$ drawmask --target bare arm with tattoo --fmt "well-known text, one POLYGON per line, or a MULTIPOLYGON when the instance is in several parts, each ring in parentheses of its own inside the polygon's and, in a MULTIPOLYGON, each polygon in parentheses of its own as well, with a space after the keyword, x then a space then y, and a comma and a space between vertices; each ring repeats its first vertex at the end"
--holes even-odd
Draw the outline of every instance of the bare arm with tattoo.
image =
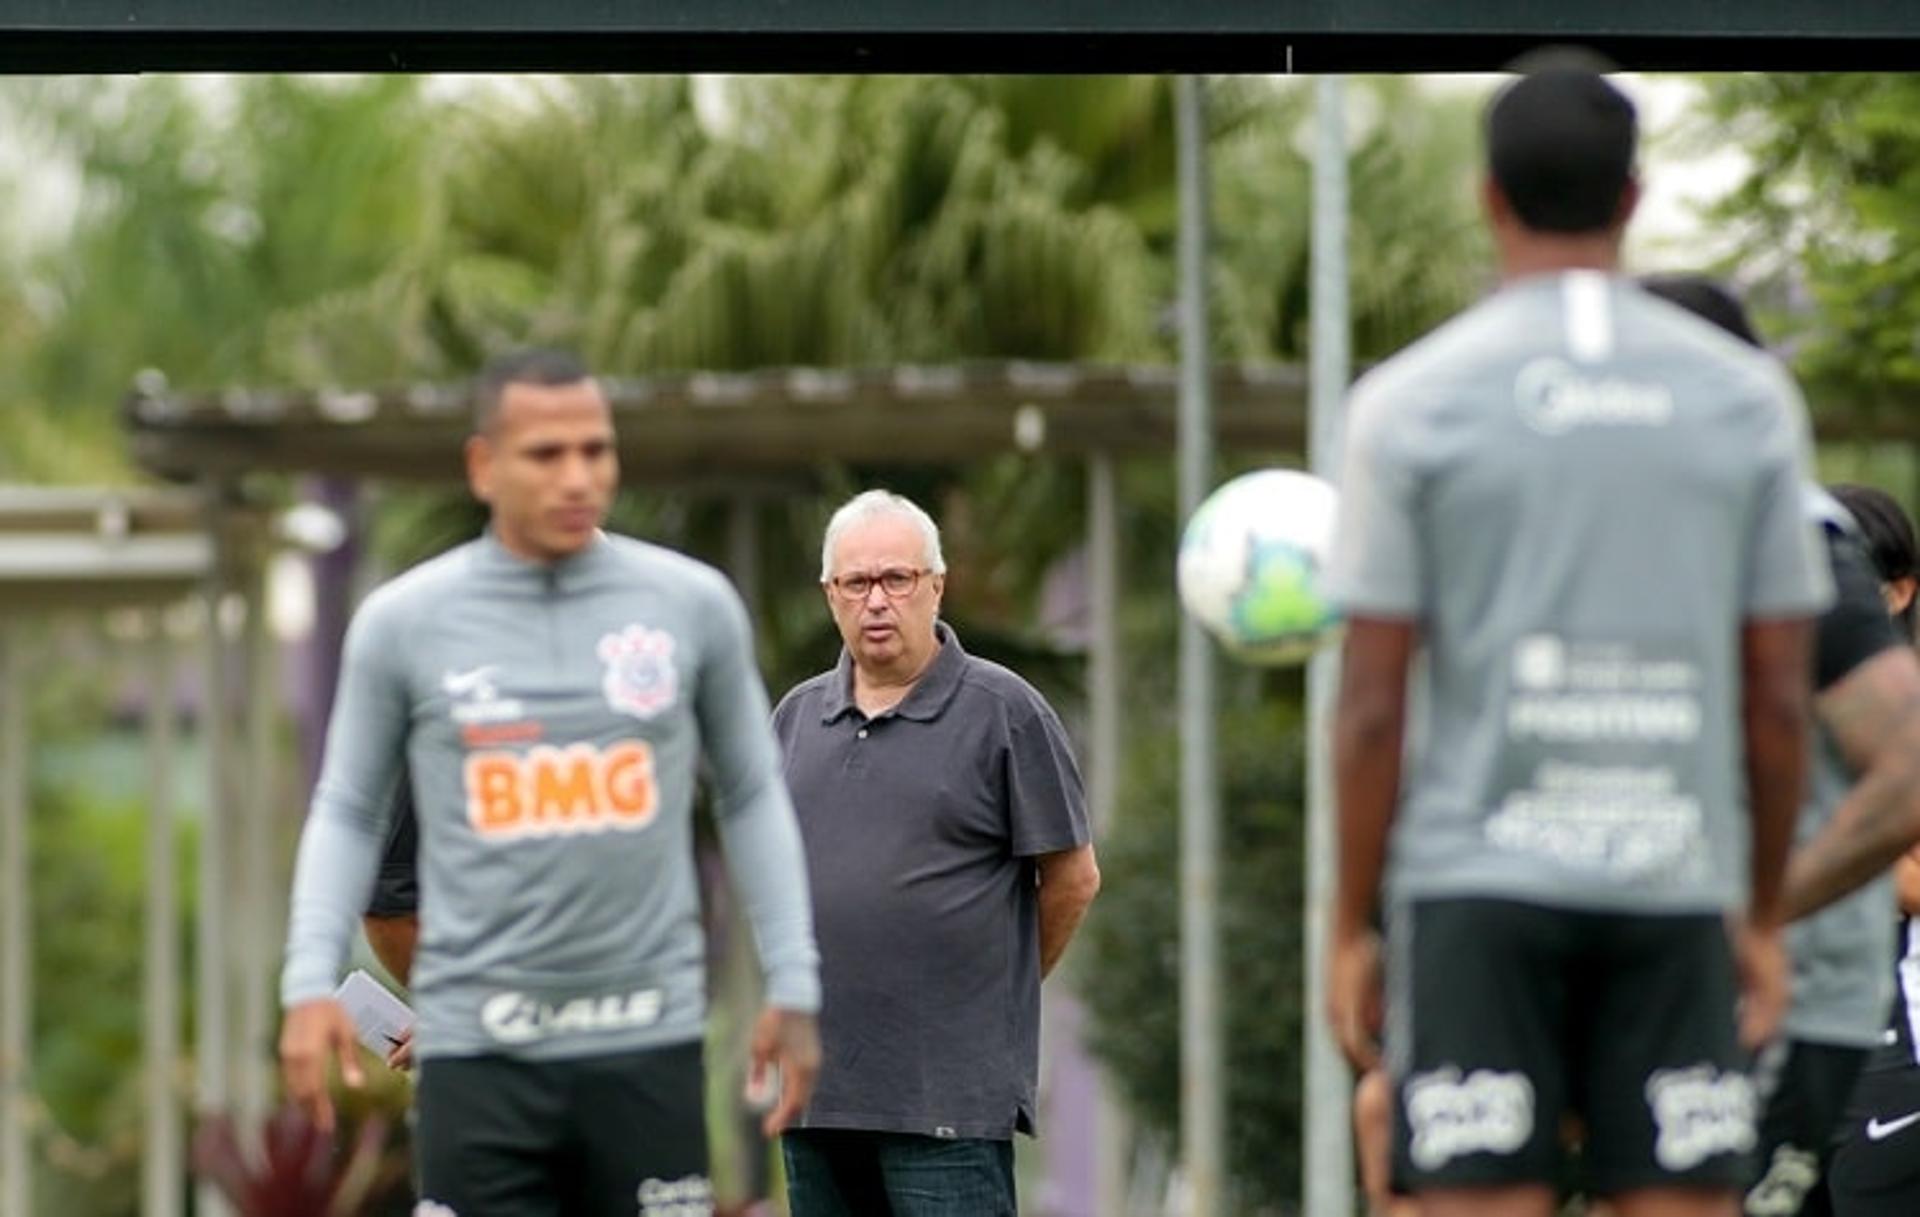
POLYGON ((1785 905, 1786 917, 1795 920, 1841 898, 1877 876, 1920 841, 1920 663, 1911 651, 1902 647, 1876 656, 1816 700, 1816 713, 1861 777, 1821 833, 1794 853, 1789 864, 1785 905))

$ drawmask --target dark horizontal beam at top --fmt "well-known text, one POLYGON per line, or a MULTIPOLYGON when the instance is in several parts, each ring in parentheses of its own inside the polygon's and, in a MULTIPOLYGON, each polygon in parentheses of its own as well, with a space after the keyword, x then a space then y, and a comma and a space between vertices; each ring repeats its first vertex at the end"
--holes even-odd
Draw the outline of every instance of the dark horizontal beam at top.
POLYGON ((262 3, 258 0, 0 0, 0 71, 50 73, 146 71, 1040 71, 1388 72, 1493 70, 1542 42, 1579 42, 1606 53, 1626 68, 1645 70, 1797 70, 1911 67, 1920 44, 1920 7, 1903 0, 1284 0, 541 0, 331 0, 318 4, 262 3))

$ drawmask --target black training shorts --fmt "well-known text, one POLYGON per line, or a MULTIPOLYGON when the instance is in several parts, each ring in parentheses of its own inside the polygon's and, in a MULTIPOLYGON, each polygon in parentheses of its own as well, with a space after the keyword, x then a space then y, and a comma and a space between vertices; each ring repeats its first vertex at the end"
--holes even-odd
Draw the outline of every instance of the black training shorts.
POLYGON ((1395 1088, 1394 1183, 1403 1190, 1538 1184, 1558 1188, 1566 1177, 1561 1131, 1568 1112, 1585 1121, 1582 1175, 1597 1196, 1674 1185, 1738 1188, 1748 1182, 1757 1133, 1755 1098, 1737 1042, 1735 965, 1723 919, 1717 915, 1630 915, 1563 910, 1499 899, 1443 899, 1413 902, 1396 913, 1388 937, 1387 1053, 1395 1088))
POLYGON ((1829 1190, 1835 1217, 1913 1217, 1920 1212, 1920 1067, 1863 1073, 1841 1127, 1842 1143, 1833 1156, 1829 1174, 1829 1190))
POLYGON ((498 1056, 430 1058, 421 1065, 417 1094, 416 1149, 422 1212, 437 1217, 708 1217, 712 1206, 704 1123, 704 1074, 699 1043, 551 1062, 526 1062, 498 1056))

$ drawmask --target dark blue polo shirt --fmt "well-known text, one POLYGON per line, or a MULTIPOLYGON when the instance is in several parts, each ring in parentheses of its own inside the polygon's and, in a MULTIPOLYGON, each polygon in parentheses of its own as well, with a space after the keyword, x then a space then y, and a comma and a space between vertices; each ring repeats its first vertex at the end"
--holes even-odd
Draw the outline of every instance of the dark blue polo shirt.
POLYGON ((1035 856, 1083 846, 1090 839, 1082 785, 1064 728, 1037 691, 1005 667, 967 655, 950 629, 939 623, 940 652, 910 694, 891 710, 868 720, 853 702, 851 659, 793 689, 775 710, 774 724, 808 857, 824 995, 820 1018, 824 1060, 817 1088, 800 1126, 996 1139, 1034 1130, 1038 1062, 1040 970, 1035 856))

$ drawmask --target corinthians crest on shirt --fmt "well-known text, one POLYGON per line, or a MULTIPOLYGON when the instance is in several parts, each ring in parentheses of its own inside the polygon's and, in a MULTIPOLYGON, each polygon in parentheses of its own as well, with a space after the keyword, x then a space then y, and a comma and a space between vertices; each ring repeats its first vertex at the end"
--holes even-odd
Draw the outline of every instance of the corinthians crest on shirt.
POLYGON ((603 687, 608 705, 615 711, 645 720, 654 718, 672 706, 677 698, 677 671, 674 664, 675 639, 667 632, 632 623, 620 631, 602 636, 596 651, 604 664, 603 687))

